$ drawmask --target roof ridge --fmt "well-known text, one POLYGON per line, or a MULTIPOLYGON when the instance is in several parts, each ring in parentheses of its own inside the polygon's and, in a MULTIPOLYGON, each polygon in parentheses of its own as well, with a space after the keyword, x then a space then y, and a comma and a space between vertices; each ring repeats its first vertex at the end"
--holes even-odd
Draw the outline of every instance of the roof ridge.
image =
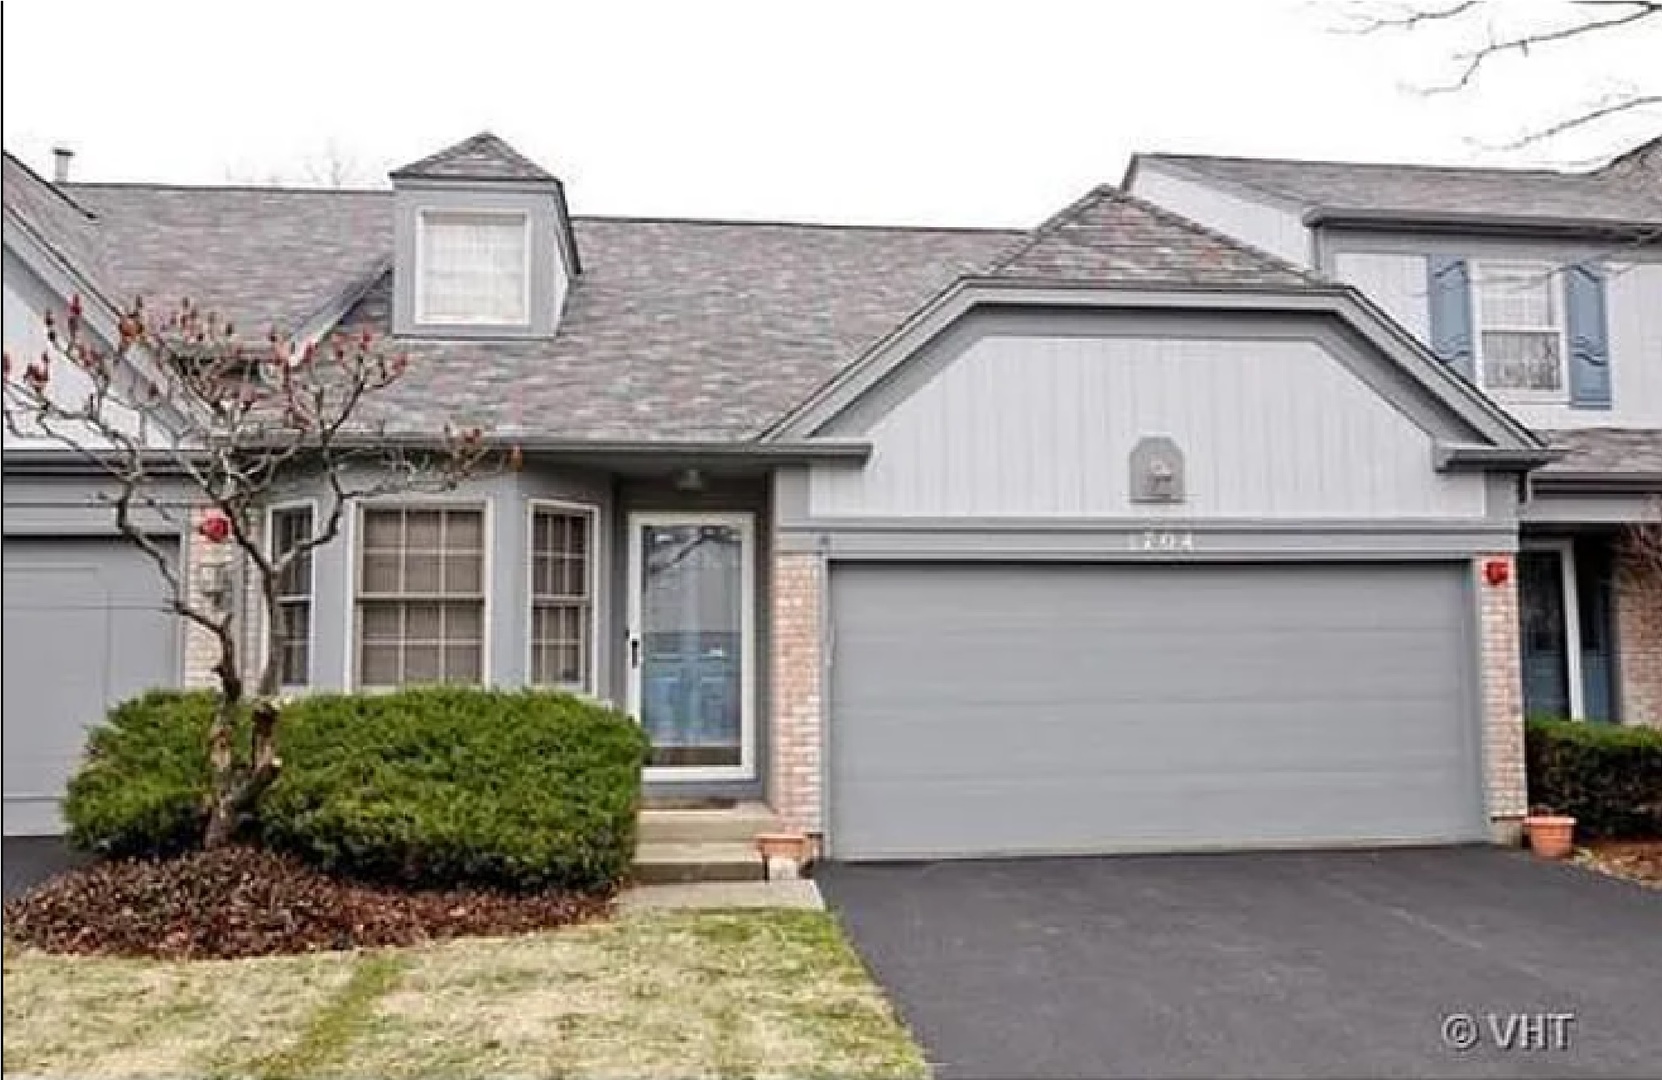
POLYGON ((1117 189, 1106 183, 1099 183, 1069 204, 1046 218, 1020 238, 1008 249, 989 262, 985 269, 986 274, 995 274, 1031 251, 1041 242, 1057 232, 1064 222, 1082 211, 1105 194, 1117 189))
POLYGON ((965 234, 991 234, 1006 233, 1025 237, 1029 231, 1013 226, 933 225, 796 221, 779 219, 705 218, 681 215, 595 214, 572 214, 572 222, 592 222, 658 224, 679 224, 723 227, 728 226, 744 227, 749 226, 847 231, 911 232, 965 234))
POLYGON ((388 175, 394 179, 467 179, 491 181, 504 180, 558 182, 554 175, 511 145, 508 141, 488 130, 482 130, 422 158, 392 170, 388 175), (476 169, 477 161, 470 165, 469 158, 483 158, 508 168, 509 173, 502 174, 476 169))
POLYGON ((1332 282, 1287 259, 1190 219, 1108 183, 1100 183, 1074 202, 1036 227, 1026 240, 1001 256, 988 267, 987 274, 996 275, 1057 233, 1065 224, 1091 207, 1105 201, 1126 204, 1163 223, 1192 233, 1247 255, 1277 270, 1291 274, 1312 285, 1328 287, 1332 282))
POLYGON ((64 186, 73 189, 128 190, 202 192, 227 192, 261 194, 285 194, 347 196, 369 195, 390 196, 394 193, 390 187, 376 188, 351 188, 298 185, 222 184, 152 181, 75 181, 64 186))
POLYGON ((1305 166, 1329 166, 1389 170, 1411 169, 1416 171, 1472 173, 1498 173, 1510 176, 1529 175, 1573 179, 1587 177, 1589 173, 1548 168, 1499 165, 1457 165, 1402 161, 1352 161, 1330 158, 1263 157, 1239 155, 1173 153, 1157 151, 1139 153, 1143 159, 1185 162, 1216 162, 1305 166))

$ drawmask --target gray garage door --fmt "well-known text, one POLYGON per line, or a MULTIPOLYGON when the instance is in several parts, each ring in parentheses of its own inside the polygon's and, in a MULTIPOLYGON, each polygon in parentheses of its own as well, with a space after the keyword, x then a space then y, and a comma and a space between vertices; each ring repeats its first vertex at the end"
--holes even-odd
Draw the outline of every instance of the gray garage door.
POLYGON ((1459 566, 1148 566, 838 564, 832 571, 833 653, 830 741, 830 850, 834 857, 852 859, 1476 840, 1484 835, 1468 592, 1459 566))
POLYGON ((56 804, 81 752, 85 727, 102 717, 109 704, 148 688, 178 683, 178 626, 161 608, 164 587, 152 561, 125 542, 113 539, 9 538, 4 539, 3 709, 4 719, 4 831, 6 835, 52 834, 62 830, 56 804))

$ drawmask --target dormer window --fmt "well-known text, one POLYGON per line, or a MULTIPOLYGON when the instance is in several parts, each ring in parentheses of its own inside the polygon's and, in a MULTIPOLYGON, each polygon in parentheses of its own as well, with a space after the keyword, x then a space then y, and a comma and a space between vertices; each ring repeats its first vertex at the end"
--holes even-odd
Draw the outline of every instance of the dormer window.
POLYGON ((572 285, 582 270, 560 180, 491 134, 481 133, 391 173, 394 194, 393 333, 399 336, 465 339, 551 339, 556 335, 572 285))
POLYGON ((500 326, 525 326, 530 322, 531 226, 528 214, 516 211, 424 211, 419 214, 416 319, 422 324, 500 326))

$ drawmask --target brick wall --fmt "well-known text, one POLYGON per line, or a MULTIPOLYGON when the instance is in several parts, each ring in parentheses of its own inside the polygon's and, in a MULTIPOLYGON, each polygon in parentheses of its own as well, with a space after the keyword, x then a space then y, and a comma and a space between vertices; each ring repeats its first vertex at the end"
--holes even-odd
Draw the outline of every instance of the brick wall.
POLYGON ((1627 555, 1620 562, 1615 580, 1615 599, 1622 712, 1625 721, 1662 727, 1662 573, 1627 555))
POLYGON ((815 833, 822 831, 822 723, 823 695, 822 624, 825 566, 822 557, 810 554, 780 554, 774 557, 772 584, 772 715, 769 802, 785 827, 815 833))
POLYGON ((1482 557, 1474 563, 1475 587, 1478 595, 1483 703, 1483 742, 1488 810, 1496 839, 1514 842, 1519 820, 1527 809, 1527 789, 1524 756, 1524 719, 1518 596, 1515 560, 1509 554, 1482 557), (1504 562, 1510 571, 1504 584, 1492 585, 1486 580, 1485 565, 1496 560, 1504 562))
MULTIPOLYGON (((242 605, 234 565, 237 548, 231 541, 215 545, 202 536, 197 527, 207 511, 199 508, 191 512, 189 533, 182 538, 184 547, 184 565, 190 602, 204 610, 212 610, 206 594, 220 566, 225 568, 232 588, 226 602, 242 605)), ((188 687, 217 687, 217 679, 213 670, 219 658, 219 647, 213 635, 192 621, 185 620, 184 685, 188 687)), ((239 609, 238 619, 246 626, 243 604, 239 609)), ((248 658, 246 654, 240 658, 246 671, 248 658)))

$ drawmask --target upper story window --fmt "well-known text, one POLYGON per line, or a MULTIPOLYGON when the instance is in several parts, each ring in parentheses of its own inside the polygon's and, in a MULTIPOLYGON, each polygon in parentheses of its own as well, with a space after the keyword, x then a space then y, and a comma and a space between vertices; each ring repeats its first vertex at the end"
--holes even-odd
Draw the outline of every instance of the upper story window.
POLYGON ((1559 397, 1566 393, 1566 354, 1561 280, 1551 264, 1534 262, 1485 262, 1475 263, 1474 314, 1477 327, 1478 368, 1482 384, 1489 391, 1517 396, 1559 397))
POLYGON ((418 223, 418 278, 416 288, 416 319, 420 324, 522 326, 530 322, 530 225, 528 215, 518 212, 422 211, 418 223))

